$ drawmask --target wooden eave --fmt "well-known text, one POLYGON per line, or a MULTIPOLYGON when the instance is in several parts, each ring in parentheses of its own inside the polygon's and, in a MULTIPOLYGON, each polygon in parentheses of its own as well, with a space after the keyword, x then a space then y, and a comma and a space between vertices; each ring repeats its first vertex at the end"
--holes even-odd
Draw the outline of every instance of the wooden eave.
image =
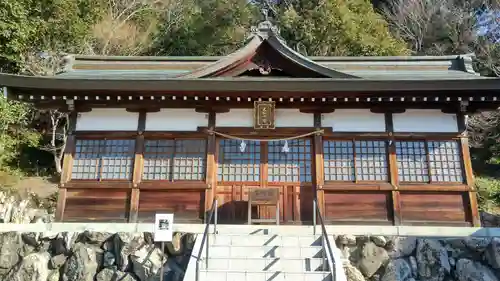
POLYGON ((293 92, 314 93, 359 92, 378 93, 382 92, 392 95, 396 92, 407 91, 416 91, 420 92, 429 91, 485 91, 495 94, 500 94, 500 79, 484 79, 471 81, 467 80, 379 80, 357 79, 309 78, 197 78, 190 79, 170 78, 158 80, 143 80, 103 79, 82 79, 50 77, 41 77, 16 75, 0 73, 0 85, 21 91, 38 90, 45 91, 89 91, 144 92, 268 92, 293 92))

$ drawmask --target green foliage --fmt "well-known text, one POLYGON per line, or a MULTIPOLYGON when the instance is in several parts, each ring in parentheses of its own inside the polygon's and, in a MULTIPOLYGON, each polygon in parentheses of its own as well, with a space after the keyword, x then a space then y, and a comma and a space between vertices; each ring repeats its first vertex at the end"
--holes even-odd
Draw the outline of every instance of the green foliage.
POLYGON ((0 57, 4 66, 2 71, 15 71, 27 52, 51 50, 57 50, 61 52, 82 52, 85 46, 85 41, 90 34, 90 28, 101 15, 102 11, 100 0, 1 0, 0 5, 0 57))
POLYGON ((478 191, 478 203, 481 210, 493 213, 500 213, 500 179, 498 179, 487 177, 476 177, 476 187, 478 191))
POLYGON ((343 56, 378 55, 382 56, 391 55, 404 55, 408 53, 404 43, 393 38, 390 33, 387 24, 381 16, 374 11, 372 5, 364 0, 330 0, 314 1, 296 1, 291 6, 284 8, 278 18, 281 34, 289 45, 303 54, 311 56, 343 56))
POLYGON ((256 24, 257 20, 256 11, 255 7, 245 0, 198 0, 194 1, 184 1, 185 5, 175 21, 169 18, 171 16, 166 12, 165 18, 159 29, 159 35, 155 42, 151 51, 153 54, 186 56, 193 55, 226 55, 238 49, 243 43, 251 26, 256 24))
POLYGON ((8 100, 2 95, 0 98, 0 169, 6 169, 10 163, 16 159, 19 155, 21 148, 26 145, 31 146, 36 146, 40 138, 40 134, 30 127, 32 118, 33 109, 29 106, 23 103, 8 100))

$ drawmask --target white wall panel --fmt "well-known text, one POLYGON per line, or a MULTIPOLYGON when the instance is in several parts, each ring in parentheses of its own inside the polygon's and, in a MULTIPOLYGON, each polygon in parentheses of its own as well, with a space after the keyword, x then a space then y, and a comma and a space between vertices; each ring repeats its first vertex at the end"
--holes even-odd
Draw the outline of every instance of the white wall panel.
POLYGON ((226 113, 216 113, 216 127, 253 127, 253 109, 232 109, 226 113))
POLYGON ((310 113, 301 113, 299 109, 276 109, 276 127, 314 127, 314 114, 310 113))
POLYGON ((208 114, 196 112, 195 109, 188 108, 186 109, 162 109, 158 112, 147 113, 146 122, 146 131, 196 131, 200 127, 208 127, 208 114))
POLYGON ((139 113, 128 112, 124 109, 118 108, 97 108, 99 109, 94 109, 90 112, 85 112, 79 113, 76 126, 76 131, 136 131, 138 127, 138 123, 139 113))
POLYGON ((458 132, 456 114, 446 114, 437 109, 408 109, 403 113, 393 114, 393 123, 395 132, 458 132))
POLYGON ((332 127, 333 132, 385 132, 385 118, 384 114, 377 113, 373 113, 368 109, 336 109, 335 112, 322 114, 322 127, 332 127))

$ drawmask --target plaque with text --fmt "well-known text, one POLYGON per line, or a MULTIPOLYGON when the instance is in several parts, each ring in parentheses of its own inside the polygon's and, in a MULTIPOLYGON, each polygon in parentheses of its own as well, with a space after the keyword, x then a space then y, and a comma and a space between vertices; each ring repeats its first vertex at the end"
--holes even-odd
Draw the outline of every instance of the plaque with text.
POLYGON ((278 204, 279 198, 279 189, 277 188, 254 188, 250 190, 249 195, 249 200, 251 204, 260 205, 274 205, 278 204))
POLYGON ((275 101, 254 101, 254 129, 275 129, 275 101))

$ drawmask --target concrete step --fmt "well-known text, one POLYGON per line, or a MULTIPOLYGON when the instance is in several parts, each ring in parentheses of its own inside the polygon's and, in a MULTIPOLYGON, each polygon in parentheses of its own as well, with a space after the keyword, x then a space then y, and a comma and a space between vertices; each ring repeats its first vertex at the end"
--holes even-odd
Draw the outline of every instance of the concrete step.
MULTIPOLYGON (((209 258, 322 258, 322 247, 320 246, 285 247, 281 246, 242 246, 220 245, 210 245, 209 250, 209 258)), ((206 251, 203 251, 202 258, 206 256, 206 251)))
POLYGON ((220 245, 243 246, 278 246, 291 247, 314 246, 321 246, 322 240, 320 237, 306 236, 290 236, 268 235, 234 235, 221 234, 217 235, 212 235, 209 237, 210 245, 220 245))
POLYGON ((200 281, 332 281, 331 276, 329 272, 315 272, 299 273, 295 272, 273 271, 249 271, 208 270, 200 272, 200 281))
MULTIPOLYGON (((303 272, 313 272, 327 270, 328 272, 328 265, 325 260, 325 269, 323 269, 323 260, 319 258, 245 258, 209 258, 208 263, 208 270, 224 270, 247 271, 266 271, 303 272)), ((201 262, 201 269, 207 269, 205 261, 201 262)))

